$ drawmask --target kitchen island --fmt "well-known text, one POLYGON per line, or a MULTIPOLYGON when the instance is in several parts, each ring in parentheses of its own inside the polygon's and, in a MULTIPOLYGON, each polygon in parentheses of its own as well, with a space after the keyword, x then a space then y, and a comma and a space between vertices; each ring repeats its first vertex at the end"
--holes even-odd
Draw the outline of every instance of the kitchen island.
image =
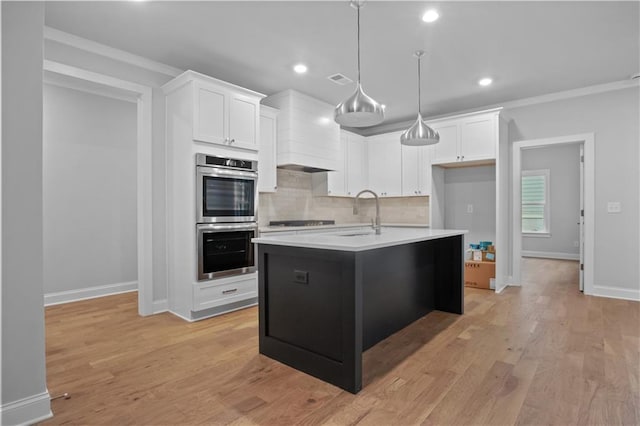
POLYGON ((259 293, 259 352, 355 394, 362 388, 362 352, 435 309, 458 314, 463 314, 463 235, 467 231, 420 228, 383 228, 379 236, 371 230, 352 231, 330 234, 305 234, 262 237, 252 240, 258 245, 259 293))

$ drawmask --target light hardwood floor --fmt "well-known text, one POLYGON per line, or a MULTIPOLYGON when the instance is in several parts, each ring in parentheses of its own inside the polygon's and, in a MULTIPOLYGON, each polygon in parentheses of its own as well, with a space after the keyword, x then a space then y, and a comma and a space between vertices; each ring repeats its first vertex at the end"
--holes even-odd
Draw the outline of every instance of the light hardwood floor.
POLYGON ((584 296, 577 289, 577 262, 530 259, 523 261, 523 288, 509 288, 499 296, 488 290, 465 289, 465 315, 433 312, 367 351, 364 360, 364 389, 356 396, 258 354, 257 307, 190 324, 168 313, 144 318, 137 316, 136 294, 131 293, 46 308, 47 367, 48 387, 52 395, 69 392, 72 399, 52 401, 54 416, 47 424, 231 424, 290 425, 294 424, 373 425, 451 424, 455 425, 566 424, 633 425, 640 423, 640 303, 584 296))

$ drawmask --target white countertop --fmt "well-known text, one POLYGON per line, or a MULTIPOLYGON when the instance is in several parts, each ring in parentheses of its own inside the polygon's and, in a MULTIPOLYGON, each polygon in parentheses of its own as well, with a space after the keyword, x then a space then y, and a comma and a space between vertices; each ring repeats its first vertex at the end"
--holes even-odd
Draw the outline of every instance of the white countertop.
MULTIPOLYGON (((370 227, 372 223, 348 223, 328 225, 306 226, 263 226, 259 227, 259 232, 262 233, 283 232, 287 232, 305 230, 327 230, 344 228, 361 227, 366 226, 370 227)), ((396 223, 383 223, 382 226, 397 227, 422 228, 427 228, 430 226, 426 224, 396 223)))
POLYGON ((291 235, 272 235, 255 238, 251 241, 260 244, 264 244, 346 251, 360 251, 405 244, 466 234, 466 230, 433 229, 422 227, 418 228, 398 227, 387 227, 383 226, 381 234, 377 236, 371 229, 363 230, 356 230, 332 233, 314 233, 291 235))

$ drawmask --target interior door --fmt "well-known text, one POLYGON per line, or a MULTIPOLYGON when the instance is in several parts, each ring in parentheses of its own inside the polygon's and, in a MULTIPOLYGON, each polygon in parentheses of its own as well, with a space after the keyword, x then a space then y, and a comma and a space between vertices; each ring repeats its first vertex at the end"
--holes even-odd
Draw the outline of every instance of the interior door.
POLYGON ((585 239, 584 236, 584 144, 580 144, 579 157, 580 188, 579 199, 580 203, 579 222, 578 220, 579 230, 579 242, 580 252, 579 256, 580 260, 579 271, 579 288, 582 293, 584 290, 584 255, 585 251, 584 244, 585 239))

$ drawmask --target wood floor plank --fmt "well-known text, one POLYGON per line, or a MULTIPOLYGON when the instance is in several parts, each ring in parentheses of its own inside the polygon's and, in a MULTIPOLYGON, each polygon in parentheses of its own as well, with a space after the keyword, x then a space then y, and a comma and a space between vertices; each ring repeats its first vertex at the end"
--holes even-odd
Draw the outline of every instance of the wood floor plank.
POLYGON ((577 290, 577 262, 526 258, 523 262, 523 287, 509 287, 500 295, 481 289, 465 289, 465 316, 434 311, 364 353, 363 390, 356 396, 258 354, 257 308, 250 308, 190 324, 168 313, 139 318, 135 292, 50 307, 45 309, 48 389, 54 395, 69 391, 71 398, 52 401, 54 417, 43 424, 140 425, 449 425, 541 425, 631 425, 640 423, 640 303, 585 296, 577 290))

